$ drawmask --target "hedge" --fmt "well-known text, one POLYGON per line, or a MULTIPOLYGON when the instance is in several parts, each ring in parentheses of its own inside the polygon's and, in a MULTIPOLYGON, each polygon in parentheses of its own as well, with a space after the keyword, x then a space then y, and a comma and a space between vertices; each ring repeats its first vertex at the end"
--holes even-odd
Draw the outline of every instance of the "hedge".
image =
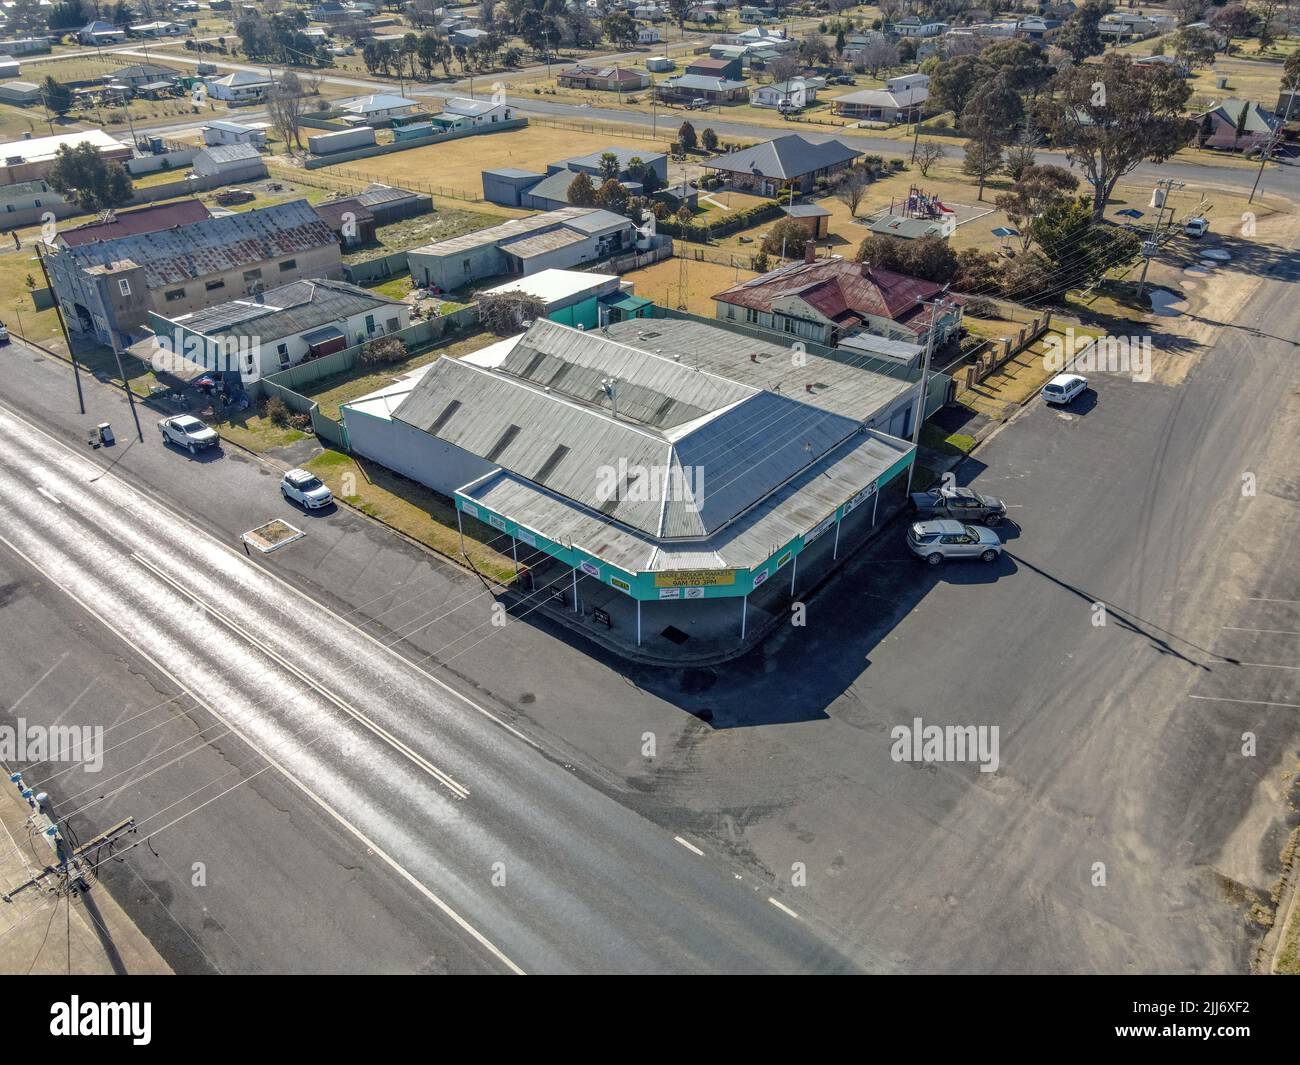
POLYGON ((698 243, 709 243, 712 239, 725 236, 779 217, 783 214, 781 206, 774 202, 751 206, 735 212, 724 219, 712 224, 684 223, 667 220, 657 221, 657 231, 681 239, 698 243))

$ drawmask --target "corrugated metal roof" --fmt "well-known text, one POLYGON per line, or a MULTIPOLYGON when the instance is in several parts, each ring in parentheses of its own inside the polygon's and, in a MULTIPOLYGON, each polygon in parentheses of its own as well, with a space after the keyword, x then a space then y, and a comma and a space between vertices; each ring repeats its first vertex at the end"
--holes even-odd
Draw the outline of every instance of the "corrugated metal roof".
POLYGON ((864 421, 911 388, 894 363, 855 354, 840 359, 804 352, 804 365, 796 365, 789 347, 690 319, 631 320, 609 325, 603 332, 618 341, 645 349, 660 349, 680 354, 682 363, 756 389, 774 390, 834 413, 864 421))
MULTIPOLYGON (((456 360, 442 358, 396 411, 396 417, 642 534, 666 539, 696 539, 717 533, 806 468, 814 465, 860 431, 861 414, 845 414, 801 396, 766 391, 685 365, 653 352, 545 320, 537 322, 494 367, 478 367, 456 360), (603 384, 608 378, 616 379, 617 418, 603 384), (613 470, 619 487, 613 500, 601 494, 613 470)), ((708 332, 728 336, 724 330, 704 326, 708 332)))
POLYGON ((502 250, 523 259, 549 253, 581 242, 586 239, 584 234, 564 228, 558 228, 542 233, 525 236, 512 240, 502 242, 500 246, 502 250))
POLYGON ((251 299, 231 301, 177 318, 175 322, 194 332, 210 336, 233 337, 261 337, 263 342, 295 335, 385 306, 401 306, 399 302, 344 282, 328 280, 302 280, 266 291, 260 300, 251 299))
POLYGON ((594 231, 618 224, 632 224, 625 218, 600 209, 570 206, 518 219, 512 219, 499 225, 461 235, 415 249, 409 254, 423 254, 442 256, 467 252, 483 247, 500 244, 562 226, 594 231))
POLYGON ((152 288, 240 268, 289 254, 337 244, 335 234, 304 199, 203 220, 157 232, 133 235, 71 248, 65 251, 84 269, 130 258, 144 267, 148 286, 152 288))

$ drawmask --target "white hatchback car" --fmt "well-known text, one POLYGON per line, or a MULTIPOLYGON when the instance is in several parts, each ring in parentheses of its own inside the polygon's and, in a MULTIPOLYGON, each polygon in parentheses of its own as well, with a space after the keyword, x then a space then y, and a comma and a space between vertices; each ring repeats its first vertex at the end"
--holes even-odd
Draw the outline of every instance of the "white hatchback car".
POLYGON ((307 471, 300 469, 291 469, 282 476, 281 491, 285 499, 297 503, 306 509, 318 509, 328 506, 332 503, 332 492, 319 478, 307 471))
POLYGON ((1047 403, 1061 405, 1067 404, 1088 388, 1087 379, 1081 375, 1073 374, 1059 374, 1051 379, 1042 389, 1043 398, 1047 403))

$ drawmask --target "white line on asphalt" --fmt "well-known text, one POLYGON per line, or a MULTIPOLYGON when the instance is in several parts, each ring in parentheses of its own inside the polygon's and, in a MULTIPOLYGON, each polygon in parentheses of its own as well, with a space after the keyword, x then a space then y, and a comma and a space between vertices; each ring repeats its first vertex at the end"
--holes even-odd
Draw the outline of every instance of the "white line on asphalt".
POLYGON ((182 585, 137 553, 132 553, 132 559, 184 596, 200 606, 246 641, 346 713, 450 790, 459 799, 468 798, 469 790, 432 764, 398 738, 373 721, 342 698, 327 688, 305 671, 296 666, 225 614, 182 585))
POLYGON ((799 919, 799 915, 787 906, 778 900, 772 897, 768 897, 767 901, 774 906, 793 918, 799 919))
MULTIPOLYGON (((264 752, 247 736, 199 695, 191 694, 192 698, 220 721, 294 785, 317 804, 490 953, 515 974, 523 976, 526 972, 443 900, 283 766, 264 752)), ((152 655, 124 634, 75 592, 60 583, 34 560, 1 534, 0 541, 34 570, 41 574, 114 635, 180 688, 185 687, 175 675, 152 655)), ((184 819, 187 814, 163 826, 169 827, 184 819)), ((145 839, 158 835, 161 830, 154 830, 145 839)), ((142 840, 126 848, 131 849, 142 844, 142 840)), ((247 781, 241 780, 234 788, 247 781)))
MULTIPOLYGON (((538 751, 543 751, 542 745, 424 668, 406 655, 386 644, 342 615, 326 607, 286 580, 188 518, 174 507, 154 494, 105 470, 102 476, 111 478, 127 489, 143 496, 177 522, 186 526, 246 564, 254 566, 261 573, 282 586, 293 595, 351 628, 358 634, 408 667, 413 669, 451 695, 538 751)), ((83 457, 58 438, 22 418, 18 418, 27 429, 47 439, 75 458, 83 457)))
POLYGON ((1300 604, 1300 600, 1279 598, 1257 597, 1246 597, 1250 601, 1270 602, 1277 603, 1300 604))
POLYGON ((1277 630, 1230 626, 1224 626, 1224 631, 1241 631, 1272 634, 1300 635, 1300 631, 1292 630, 1277 630))
POLYGON ((41 485, 37 485, 36 489, 40 494, 54 503, 61 506, 62 502, 47 489, 41 485))
POLYGON ((679 836, 673 836, 674 840, 698 856, 703 856, 704 852, 693 844, 679 836))
POLYGON ((1240 699, 1221 697, 1214 697, 1194 695, 1190 695, 1189 698, 1205 701, 1212 701, 1284 707, 1300 708, 1300 703, 1274 702, 1270 701, 1246 699, 1240 699))
POLYGON ((1237 665, 1261 668, 1278 668, 1295 670, 1300 668, 1300 666, 1294 665, 1248 662, 1236 662, 1237 665))

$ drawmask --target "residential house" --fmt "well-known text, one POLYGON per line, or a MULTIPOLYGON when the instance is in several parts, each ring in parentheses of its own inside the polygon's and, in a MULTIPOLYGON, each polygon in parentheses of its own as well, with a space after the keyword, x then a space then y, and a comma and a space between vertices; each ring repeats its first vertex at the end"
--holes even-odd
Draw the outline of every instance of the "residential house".
POLYGON ((216 145, 247 144, 257 148, 265 147, 267 138, 265 130, 252 126, 224 120, 213 121, 202 127, 202 132, 205 145, 212 146, 216 145))
POLYGON ((107 84, 125 87, 132 90, 136 90, 148 85, 159 83, 171 84, 172 80, 180 76, 180 72, 174 68, 152 63, 137 63, 119 69, 103 76, 102 80, 107 84))
POLYGON ((1207 110, 1196 115, 1197 139, 1204 147, 1250 152, 1260 148, 1271 140, 1281 121, 1275 114, 1266 110, 1256 101, 1228 98, 1217 102, 1207 110), (1211 127, 1207 137, 1205 126, 1207 118, 1211 127), (1244 110, 1244 128, 1239 131, 1244 110))
MULTIPOLYGON (((862 332, 915 344, 926 344, 931 327, 932 309, 927 302, 943 294, 943 285, 837 257, 812 259, 810 254, 804 261, 786 265, 715 294, 715 315, 719 320, 743 323, 787 338, 808 340, 835 348, 843 339, 862 332)), ((933 319, 936 346, 942 343, 959 330, 963 308, 954 302, 933 319)))
POLYGON ((518 219, 418 248, 408 253, 410 273, 415 283, 449 292, 482 278, 513 274, 530 275, 546 269, 575 267, 585 263, 595 263, 635 247, 637 230, 631 219, 596 208, 568 207, 518 219))
POLYGON ((444 102, 443 111, 431 118, 431 123, 445 130, 463 129, 483 126, 511 120, 515 113, 513 106, 508 103, 495 103, 489 100, 481 100, 462 98, 454 98, 444 102))
POLYGON ((825 78, 815 77, 796 77, 787 80, 757 87, 750 90, 750 102, 752 106, 776 109, 802 109, 812 105, 816 102, 818 90, 826 86, 825 78))
POLYGON ((1017 25, 1019 35, 1031 40, 1045 44, 1053 41, 1063 31, 1065 24, 1061 19, 1035 15, 1020 18, 1017 25))
POLYGON ((637 29, 637 44, 640 46, 661 43, 663 39, 660 31, 657 27, 651 26, 639 26, 637 29))
POLYGON ((343 101, 337 105, 337 109, 347 117, 366 124, 379 123, 386 123, 393 119, 409 115, 420 106, 417 102, 395 94, 374 94, 343 101))
POLYGON ((898 76, 886 80, 884 89, 861 90, 840 96, 831 103, 834 113, 847 117, 896 124, 916 121, 923 117, 929 93, 929 75, 919 73, 898 76))
POLYGON ((214 99, 226 102, 231 106, 238 106, 259 103, 265 100, 273 87, 273 82, 267 77, 251 71, 237 71, 224 76, 205 79, 209 92, 214 99))
POLYGON ((311 358, 318 358, 410 327, 410 305, 342 281, 316 278, 293 281, 252 295, 183 314, 151 312, 148 325, 194 363, 238 372, 245 382, 257 381, 311 358))
POLYGON ((649 73, 625 67, 591 67, 580 64, 560 71, 557 77, 557 84, 562 87, 590 90, 629 92, 646 88, 652 82, 649 73))
POLYGON ((1144 15, 1132 12, 1112 12, 1102 16, 1098 24, 1098 32, 1104 41, 1118 42, 1141 39, 1156 35, 1157 27, 1144 15))
POLYGON ((337 237, 303 199, 203 220, 158 231, 51 249, 45 258, 54 292, 70 330, 107 344, 139 334, 147 324, 149 312, 175 316, 302 278, 339 278, 342 270, 337 237))
POLYGON ((910 15, 902 18, 893 23, 891 28, 893 33, 899 37, 914 38, 927 38, 940 36, 949 28, 948 24, 937 21, 922 20, 919 16, 910 15))
POLYGON ((133 157, 134 151, 130 145, 121 143, 99 128, 84 131, 45 137, 18 140, 0 144, 0 185, 40 179, 47 177, 60 147, 74 148, 82 144, 91 144, 106 160, 122 162, 133 157))
POLYGON ((158 38, 179 36, 185 33, 186 27, 176 22, 160 20, 129 26, 130 33, 140 37, 158 38))
POLYGON ((127 38, 126 31, 103 21, 93 20, 79 30, 78 35, 79 42, 84 45, 97 46, 124 42, 127 38))
POLYGON ((701 99, 710 105, 723 105, 746 102, 749 85, 743 80, 686 74, 665 79, 655 85, 657 99, 667 102, 689 103, 701 99))
POLYGON ((815 141, 798 134, 790 134, 704 162, 704 168, 723 178, 731 188, 776 198, 787 192, 803 194, 814 190, 818 179, 830 179, 853 164, 864 152, 832 138, 815 141))

